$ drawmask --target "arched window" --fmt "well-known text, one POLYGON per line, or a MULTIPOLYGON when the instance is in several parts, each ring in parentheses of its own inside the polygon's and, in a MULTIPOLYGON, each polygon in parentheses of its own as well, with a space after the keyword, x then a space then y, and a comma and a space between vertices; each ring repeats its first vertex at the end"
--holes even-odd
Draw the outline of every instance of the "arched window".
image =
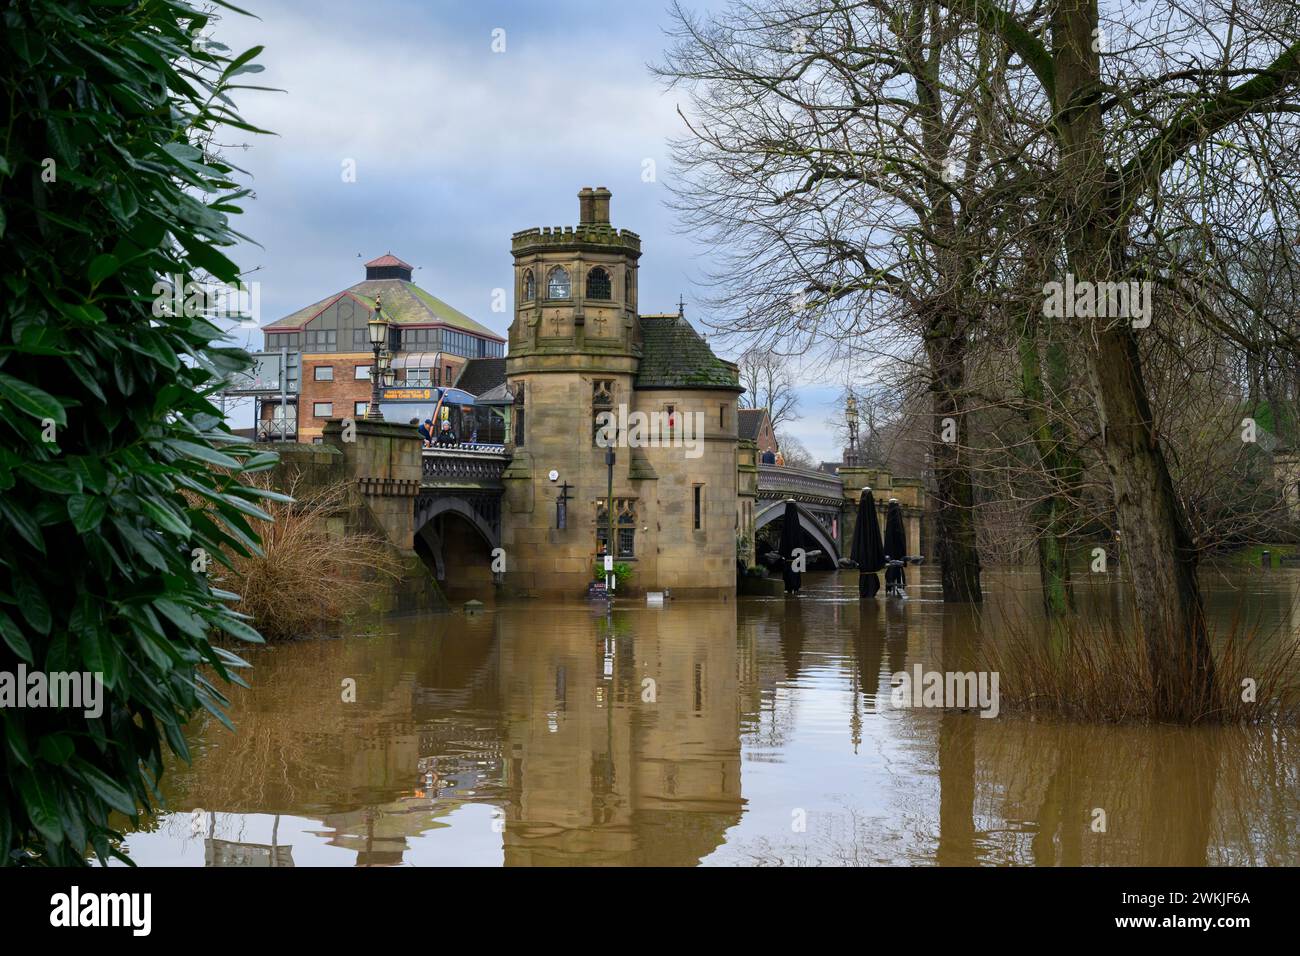
POLYGON ((552 299, 570 299, 570 279, 568 271, 562 267, 556 266, 549 271, 547 279, 547 298, 552 299))
POLYGON ((634 306, 633 297, 633 275, 631 269, 625 269, 625 306, 630 307, 634 306))
POLYGON ((526 271, 524 278, 523 293, 523 297, 525 301, 532 301, 535 297, 535 278, 531 269, 526 271))
POLYGON ((612 296, 612 285, 609 273, 604 268, 596 267, 589 271, 586 282, 586 298, 596 300, 610 300, 612 296))

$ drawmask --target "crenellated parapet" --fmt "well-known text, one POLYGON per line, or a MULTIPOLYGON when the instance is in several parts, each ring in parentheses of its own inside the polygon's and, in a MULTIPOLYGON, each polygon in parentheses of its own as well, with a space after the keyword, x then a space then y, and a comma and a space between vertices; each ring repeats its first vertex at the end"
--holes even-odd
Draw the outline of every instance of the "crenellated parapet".
POLYGON ((591 223, 574 226, 536 227, 517 232, 512 235, 512 253, 517 257, 529 254, 562 250, 600 252, 616 251, 620 254, 638 258, 641 253, 641 240, 639 234, 627 229, 617 229, 606 223, 591 223))

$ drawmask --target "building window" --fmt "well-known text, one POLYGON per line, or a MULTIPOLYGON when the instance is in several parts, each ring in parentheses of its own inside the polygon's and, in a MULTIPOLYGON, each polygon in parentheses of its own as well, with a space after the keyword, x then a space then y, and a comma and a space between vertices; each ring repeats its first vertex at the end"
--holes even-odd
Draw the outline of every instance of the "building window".
POLYGON ((368 411, 369 403, 365 401, 358 401, 354 403, 354 417, 364 417, 368 411))
POLYGON ((313 370, 313 379, 316 381, 332 381, 334 377, 333 372, 333 366, 316 366, 313 370))
POLYGON ((570 279, 568 271, 564 267, 556 266, 549 271, 547 281, 547 298, 552 299, 570 299, 570 279))
POLYGON ((318 418, 327 418, 332 417, 332 402, 317 402, 313 404, 313 415, 318 418))
POLYGON ((625 280, 625 305, 630 308, 634 307, 633 298, 634 287, 633 276, 633 271, 629 268, 624 270, 625 280))
POLYGON ((429 386, 433 384, 432 379, 432 370, 428 368, 407 368, 405 374, 405 384, 415 386, 429 386))
POLYGON ((719 405, 719 429, 725 432, 726 428, 726 405, 719 405))
POLYGON ((369 341, 368 332, 367 328, 363 327, 352 330, 352 345, 354 350, 361 351, 371 351, 372 347, 369 341))
POLYGON ((693 526, 694 530, 702 530, 703 526, 703 485, 695 484, 693 487, 693 526))
POLYGON ((532 302, 535 298, 535 278, 531 269, 525 272, 523 290, 523 300, 532 302))
MULTIPOLYGON (((614 384, 613 380, 595 380, 593 384, 592 413, 592 444, 604 447, 609 444, 617 444, 616 425, 615 427, 614 442, 600 442, 602 430, 602 414, 613 413, 613 392, 614 384)), ((605 429, 605 435, 609 436, 609 429, 605 429)))
POLYGON ((586 298, 598 300, 610 300, 612 296, 612 283, 608 272, 603 267, 595 267, 588 272, 586 284, 586 298))
POLYGON ((337 330, 309 330, 304 333, 304 351, 311 352, 337 351, 337 330))
POLYGON ((525 386, 522 381, 513 386, 514 394, 513 412, 514 438, 513 444, 517 447, 525 447, 525 386))
POLYGON ((365 366, 358 366, 354 367, 354 379, 360 381, 370 381, 371 366, 367 365, 365 366))
MULTIPOLYGON (((614 498, 615 512, 614 529, 617 546, 614 556, 618 559, 630 559, 635 557, 636 515, 637 498, 614 498)), ((596 536, 598 550, 606 545, 608 540, 608 522, 606 504, 606 499, 600 499, 595 503, 596 511, 596 536)))

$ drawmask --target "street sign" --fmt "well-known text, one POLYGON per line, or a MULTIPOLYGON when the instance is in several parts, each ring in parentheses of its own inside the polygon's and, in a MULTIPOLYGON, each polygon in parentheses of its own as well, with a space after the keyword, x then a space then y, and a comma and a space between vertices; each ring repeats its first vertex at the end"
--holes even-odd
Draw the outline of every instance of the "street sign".
POLYGON ((613 556, 608 554, 604 556, 604 570, 608 573, 612 573, 614 566, 614 560, 613 556))
POLYGON ((230 396, 279 394, 281 390, 282 364, 287 366, 287 373, 284 391, 290 394, 298 394, 301 375, 297 373, 301 366, 301 353, 289 351, 286 356, 278 352, 258 352, 251 354, 255 364, 249 369, 231 376, 228 386, 223 391, 230 396))

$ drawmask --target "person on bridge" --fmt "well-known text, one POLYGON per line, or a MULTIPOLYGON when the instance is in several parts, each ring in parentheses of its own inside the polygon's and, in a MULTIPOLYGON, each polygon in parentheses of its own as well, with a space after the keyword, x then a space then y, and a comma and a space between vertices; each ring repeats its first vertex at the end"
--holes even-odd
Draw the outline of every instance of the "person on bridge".
POLYGON ((441 424, 441 428, 435 442, 439 445, 455 445, 459 443, 457 437, 451 428, 450 422, 444 420, 441 424))
POLYGON ((435 438, 432 419, 426 418, 419 426, 418 430, 423 441, 425 447, 432 447, 435 438))
POLYGON ((776 464, 776 455, 771 449, 767 449, 762 453, 761 460, 761 464, 770 464, 772 465, 776 464))
POLYGON ((785 466, 785 459, 782 453, 778 451, 775 457, 775 464, 779 466, 785 466))
POLYGON ((885 583, 887 595, 894 595, 906 597, 905 587, 906 583, 904 570, 907 554, 906 536, 900 504, 896 498, 890 498, 888 506, 883 544, 886 563, 885 583))
POLYGON ((850 558, 857 565, 859 572, 858 586, 860 598, 874 598, 880 589, 879 571, 885 567, 885 553, 883 549, 878 516, 871 487, 864 487, 861 492, 857 517, 852 538, 850 558))

